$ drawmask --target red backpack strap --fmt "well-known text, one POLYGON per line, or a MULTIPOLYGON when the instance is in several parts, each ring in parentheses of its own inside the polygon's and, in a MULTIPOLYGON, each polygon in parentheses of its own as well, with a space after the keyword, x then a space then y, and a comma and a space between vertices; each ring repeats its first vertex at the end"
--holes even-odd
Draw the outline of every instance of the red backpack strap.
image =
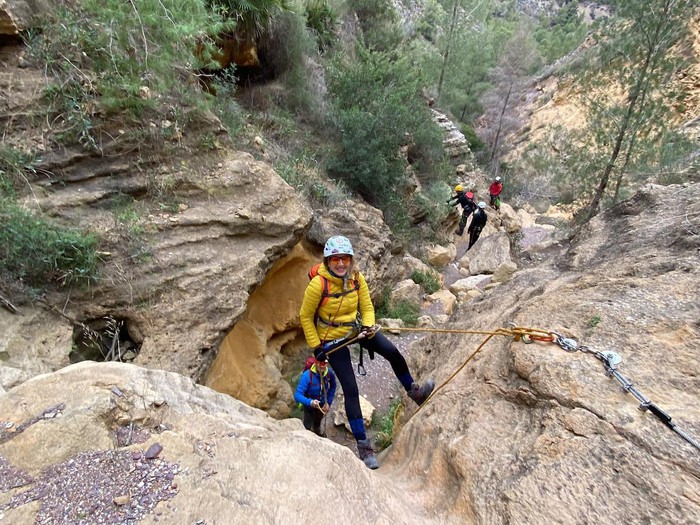
POLYGON ((330 284, 328 280, 322 275, 318 271, 322 263, 318 263, 309 270, 308 274, 309 280, 313 280, 317 275, 321 280, 322 286, 322 290, 321 299, 318 305, 316 311, 327 302, 330 294, 330 284))

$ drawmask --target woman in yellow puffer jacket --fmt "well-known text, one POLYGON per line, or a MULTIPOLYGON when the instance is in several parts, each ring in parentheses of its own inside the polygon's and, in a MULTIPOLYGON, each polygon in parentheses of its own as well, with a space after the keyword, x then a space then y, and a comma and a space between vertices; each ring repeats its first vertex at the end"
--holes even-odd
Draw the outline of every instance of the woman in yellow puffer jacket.
MULTIPOLYGON (((414 382, 404 358, 395 346, 382 334, 377 331, 374 309, 365 279, 361 272, 354 270, 353 260, 354 252, 351 243, 346 237, 335 236, 328 239, 324 248, 324 260, 318 269, 318 274, 312 278, 306 289, 300 313, 300 319, 307 343, 314 351, 315 356, 323 360, 328 352, 348 340, 357 337, 360 346, 367 349, 372 357, 376 353, 389 361, 396 376, 411 398, 420 406, 434 389, 434 382, 428 381, 422 386, 414 382)), ((360 457, 369 468, 376 469, 378 464, 365 430, 359 400, 359 394, 348 347, 346 346, 326 356, 343 389, 348 420, 357 443, 360 457)))

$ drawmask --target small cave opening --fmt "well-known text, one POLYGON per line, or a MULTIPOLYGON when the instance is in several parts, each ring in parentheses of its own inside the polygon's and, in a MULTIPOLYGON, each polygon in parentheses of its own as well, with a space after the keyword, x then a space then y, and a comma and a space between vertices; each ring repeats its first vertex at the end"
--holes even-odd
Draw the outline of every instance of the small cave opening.
POLYGON ((294 386, 304 366, 306 358, 311 354, 306 343, 303 333, 300 328, 289 331, 285 336, 285 341, 280 346, 279 352, 283 359, 280 371, 285 380, 294 386))
POLYGON ((135 340, 129 327, 131 323, 130 319, 111 316, 107 316, 87 321, 76 326, 73 331, 73 346, 68 358, 72 364, 88 360, 100 362, 114 361, 121 362, 132 362, 137 356, 140 350, 141 344, 135 340))

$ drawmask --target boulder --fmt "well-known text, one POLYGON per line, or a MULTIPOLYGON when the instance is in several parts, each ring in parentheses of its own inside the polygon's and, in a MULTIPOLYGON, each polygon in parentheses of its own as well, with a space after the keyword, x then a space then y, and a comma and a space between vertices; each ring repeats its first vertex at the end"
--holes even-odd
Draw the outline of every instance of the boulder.
POLYGON ((435 275, 438 273, 425 263, 424 262, 408 253, 405 253, 401 261, 401 271, 400 275, 402 279, 411 278, 413 272, 418 271, 428 275, 435 275))
POLYGON ((506 203, 502 203, 498 212, 501 220, 501 223, 506 232, 510 234, 517 233, 522 227, 519 215, 516 213, 510 205, 506 203))
POLYGON ((454 294, 450 291, 442 289, 432 294, 426 296, 425 299, 430 303, 438 303, 442 309, 442 313, 446 315, 451 315, 454 309, 456 302, 456 298, 454 294))
POLYGON ((396 335, 400 334, 400 328, 402 328, 406 325, 402 319, 382 318, 376 320, 381 327, 386 331, 396 335))
POLYGON ((432 316, 428 315, 423 315, 418 318, 417 322, 417 326, 420 328, 435 328, 435 322, 432 316))
MULTIPOLYGON (((344 402, 333 403, 337 408, 334 413, 333 423, 337 426, 344 426, 347 431, 351 433, 352 431, 348 421, 344 402)), ((370 427, 375 409, 371 402, 361 395, 360 394, 359 401, 364 423, 366 428, 370 427)), ((338 396, 341 400, 343 398, 342 394, 338 396)))
POLYGON ((535 219, 533 215, 537 213, 533 210, 533 212, 529 212, 522 208, 519 208, 516 213, 522 229, 531 227, 535 225, 535 219))
POLYGON ((318 437, 303 428, 300 419, 275 420, 265 413, 176 374, 126 364, 85 362, 31 379, 0 396, 0 501, 3 523, 83 523, 89 507, 89 523, 259 523, 261 519, 271 523, 321 522, 328 520, 328 506, 310 504, 310 494, 322 494, 333 498, 333 519, 343 523, 376 523, 379 516, 401 516, 400 523, 441 523, 423 508, 413 490, 392 480, 391 476, 373 475, 349 448, 318 437))
POLYGON ((467 292, 467 291, 481 288, 487 284, 491 279, 491 275, 474 275, 457 281, 450 286, 450 292, 455 295, 461 292, 467 292))
POLYGON ((517 270, 517 264, 511 261, 502 264, 497 268, 492 277, 491 280, 492 283, 500 283, 509 280, 512 276, 517 270))
POLYGON ((510 241, 507 233, 498 233, 485 237, 480 237, 477 242, 470 251, 470 255, 469 270, 472 275, 484 273, 492 273, 502 264, 511 261, 510 248, 510 241))
POLYGON ((400 301, 405 301, 416 304, 420 303, 421 300, 422 290, 420 286, 410 279, 406 279, 398 283, 392 290, 390 296, 390 301, 395 304, 400 301))
POLYGON ((454 244, 450 244, 449 246, 432 245, 427 248, 427 254, 429 262, 432 266, 440 268, 444 267, 452 261, 456 254, 456 248, 454 244))
POLYGON ((16 35, 23 31, 34 27, 37 19, 49 10, 49 4, 44 0, 0 0, 0 35, 16 35))

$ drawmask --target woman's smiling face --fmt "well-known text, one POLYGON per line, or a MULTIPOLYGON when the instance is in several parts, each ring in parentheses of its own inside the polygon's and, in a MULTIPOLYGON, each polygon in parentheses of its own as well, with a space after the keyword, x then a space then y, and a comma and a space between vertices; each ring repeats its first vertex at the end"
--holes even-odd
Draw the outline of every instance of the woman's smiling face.
POLYGON ((329 268, 336 276, 340 277, 344 277, 347 273, 352 262, 352 257, 349 255, 342 254, 340 255, 333 255, 329 257, 329 268))

